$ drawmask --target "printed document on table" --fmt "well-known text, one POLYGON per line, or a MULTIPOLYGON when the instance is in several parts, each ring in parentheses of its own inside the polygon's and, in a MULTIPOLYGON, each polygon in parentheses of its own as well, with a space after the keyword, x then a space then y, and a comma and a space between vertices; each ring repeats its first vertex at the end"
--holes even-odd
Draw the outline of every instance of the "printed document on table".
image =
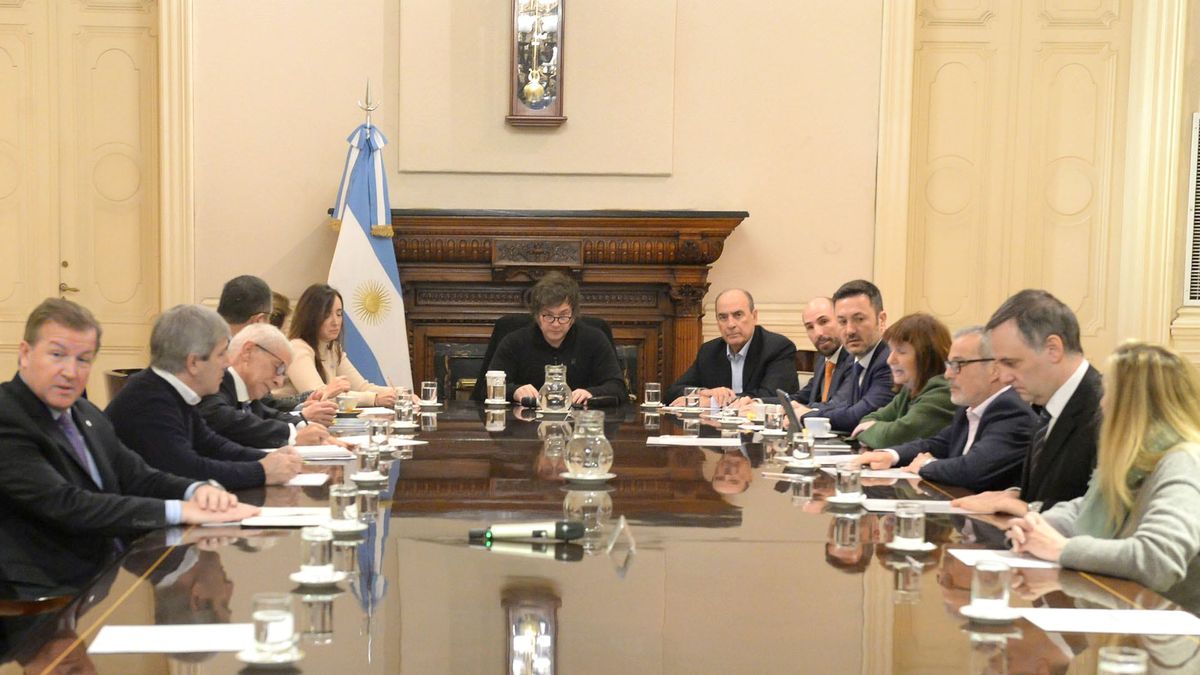
POLYGON ((328 474, 322 473, 301 473, 290 480, 284 485, 291 486, 320 486, 325 484, 329 478, 328 474))
POLYGON ((354 454, 347 449, 337 445, 314 445, 312 446, 295 446, 297 453, 305 460, 335 460, 354 459, 354 454))
POLYGON ((234 652, 252 648, 254 644, 253 624, 247 623, 232 624, 144 625, 108 625, 102 627, 87 651, 93 654, 134 653, 185 653, 234 652))
POLYGON ((909 501, 921 504, 927 514, 953 514, 962 515, 984 513, 988 512, 973 511, 957 507, 950 506, 950 502, 941 500, 907 500, 885 499, 869 499, 864 500, 863 505, 868 511, 885 512, 894 512, 897 504, 901 501, 909 501))
POLYGON ((972 567, 982 561, 995 561, 1002 562, 1013 568, 1054 569, 1061 567, 1057 563, 1041 560, 1029 555, 1021 554, 1006 550, 986 549, 949 549, 950 554, 957 558, 965 564, 972 567))
POLYGON ((360 416, 367 415, 382 415, 395 413, 392 408, 382 407, 364 407, 359 409, 360 416))
POLYGON ((1172 610, 1131 610, 1056 608, 1022 608, 1022 616, 1044 631, 1066 633, 1097 633, 1151 635, 1200 635, 1200 618, 1186 611, 1172 610))
MULTIPOLYGON (((429 441, 410 438, 404 438, 393 436, 389 438, 389 445, 397 447, 423 445, 428 444, 429 441)), ((369 444, 369 439, 367 435, 356 435, 352 436, 344 436, 339 439, 350 444, 360 446, 369 444)))
POLYGON ((296 528, 310 526, 322 525, 330 520, 330 512, 328 507, 262 507, 259 515, 244 519, 239 523, 244 527, 279 527, 296 528))
POLYGON ((689 436, 671 436, 652 436, 647 438, 647 445, 709 447, 741 447, 741 440, 736 437, 714 437, 708 438, 689 436))
MULTIPOLYGON (((868 479, 913 479, 920 480, 920 476, 900 469, 889 469, 879 470, 863 469, 861 472, 861 478, 868 479)), ((826 468, 822 470, 832 475, 836 473, 836 469, 826 468)))

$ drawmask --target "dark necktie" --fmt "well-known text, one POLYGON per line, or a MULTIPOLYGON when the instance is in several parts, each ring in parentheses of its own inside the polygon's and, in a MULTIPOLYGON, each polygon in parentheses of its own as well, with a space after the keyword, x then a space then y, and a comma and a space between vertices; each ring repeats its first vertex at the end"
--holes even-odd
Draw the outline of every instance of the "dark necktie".
POLYGON ((97 486, 103 487, 102 481, 90 458, 86 443, 74 422, 72 418, 71 410, 69 409, 59 416, 57 422, 80 464, 93 480, 97 486))
POLYGON ((1038 409, 1038 427, 1032 442, 1029 468, 1031 477, 1037 470, 1040 456, 1045 448, 1051 417, 1050 413, 1044 408, 1038 409))
POLYGON ((856 361, 853 366, 851 375, 852 379, 853 390, 852 402, 856 402, 861 398, 862 390, 861 377, 865 369, 862 364, 856 361))

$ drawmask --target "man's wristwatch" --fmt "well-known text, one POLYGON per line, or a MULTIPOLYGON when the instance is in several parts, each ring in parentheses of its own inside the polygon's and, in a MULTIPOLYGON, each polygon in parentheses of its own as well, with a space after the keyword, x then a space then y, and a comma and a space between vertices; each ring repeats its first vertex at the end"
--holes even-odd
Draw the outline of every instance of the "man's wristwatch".
POLYGON ((209 479, 204 482, 204 484, 215 488, 221 491, 227 491, 224 486, 214 479, 209 479))

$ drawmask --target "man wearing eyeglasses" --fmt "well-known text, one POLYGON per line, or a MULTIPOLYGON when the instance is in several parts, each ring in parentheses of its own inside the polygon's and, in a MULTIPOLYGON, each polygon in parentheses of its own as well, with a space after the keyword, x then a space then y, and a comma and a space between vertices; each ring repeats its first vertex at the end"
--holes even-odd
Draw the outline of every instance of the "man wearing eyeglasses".
POLYGON ((1021 399, 1015 390, 1003 382, 983 327, 974 326, 956 332, 946 363, 945 376, 950 383, 951 401, 959 407, 950 424, 933 437, 909 442, 893 448, 863 453, 854 460, 859 464, 869 464, 874 470, 898 465, 933 482, 963 487, 976 492, 1006 488, 1019 481, 1023 459, 1038 420, 1030 405, 1021 399))
POLYGON ((287 367, 294 356, 286 336, 277 328, 267 323, 255 323, 245 327, 232 338, 229 346, 230 362, 217 392, 203 397, 197 408, 209 427, 218 434, 237 443, 256 448, 270 448, 288 445, 317 445, 335 443, 324 425, 304 419, 301 414, 282 412, 261 401, 272 389, 282 386, 287 367))
POLYGON ((581 405, 593 397, 604 397, 615 402, 625 401, 627 390, 615 350, 602 330, 579 322, 580 291, 577 283, 562 273, 550 272, 531 289, 530 302, 534 324, 511 332, 500 341, 488 369, 505 371, 508 399, 518 403, 527 398, 536 398, 544 382, 546 365, 565 365, 573 404, 581 405))
POLYGON ((179 305, 164 312, 155 323, 150 338, 151 366, 133 376, 105 410, 120 440, 157 469, 197 480, 214 480, 231 490, 285 483, 299 472, 302 462, 294 448, 287 445, 269 453, 234 442, 215 433, 205 422, 196 409, 201 397, 218 392, 228 361, 229 327, 217 312, 199 305, 179 305))

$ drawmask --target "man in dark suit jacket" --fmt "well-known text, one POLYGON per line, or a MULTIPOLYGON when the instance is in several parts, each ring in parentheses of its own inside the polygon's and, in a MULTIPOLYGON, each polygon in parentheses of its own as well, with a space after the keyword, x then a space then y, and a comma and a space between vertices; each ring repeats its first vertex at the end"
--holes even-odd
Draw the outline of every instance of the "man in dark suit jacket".
POLYGON ((227 323, 214 311, 198 305, 179 305, 163 313, 156 322, 151 335, 151 367, 133 375, 105 411, 121 440, 154 467, 193 479, 215 480, 232 490, 285 483, 299 472, 302 462, 293 447, 285 446, 270 453, 235 443, 212 432, 195 408, 203 396, 217 391, 225 371, 229 336, 227 323))
POLYGON ((836 321, 832 299, 824 297, 819 297, 811 300, 806 306, 802 316, 808 338, 817 350, 818 354, 813 371, 813 377, 792 396, 793 400, 805 405, 815 402, 825 402, 837 391, 849 370, 851 359, 842 348, 839 328, 836 321))
POLYGON ((757 324, 758 317, 752 296, 743 289, 728 289, 717 296, 715 307, 717 322, 722 336, 702 345, 693 364, 667 391, 664 398, 679 406, 686 386, 701 387, 702 405, 708 405, 714 397, 718 406, 726 405, 742 395, 753 397, 773 397, 777 388, 793 394, 798 388, 794 343, 786 337, 766 330, 757 324))
POLYGON ((324 425, 305 420, 302 412, 298 414, 281 412, 263 403, 262 398, 274 388, 282 386, 287 367, 292 359, 292 350, 286 337, 275 326, 265 323, 254 323, 244 327, 231 339, 229 347, 230 361, 217 392, 203 397, 196 408, 210 428, 219 435, 236 443, 253 448, 273 448, 289 445, 318 445, 334 442, 324 425))
POLYGON ((90 312, 69 300, 47 299, 30 314, 19 350, 17 376, 0 386, 0 586, 41 590, 43 594, 60 594, 65 589, 77 589, 95 575, 122 547, 113 539, 172 524, 238 520, 258 512, 256 508, 238 504, 236 497, 219 488, 154 470, 120 442, 108 420, 93 404, 81 398, 99 345, 100 327, 90 312))
POLYGON ((833 295, 835 315, 840 329, 843 349, 847 356, 849 373, 826 402, 811 402, 806 406, 793 402, 798 415, 828 418, 834 431, 851 432, 865 415, 887 404, 894 396, 892 374, 886 362, 891 350, 882 339, 887 317, 879 289, 869 281, 855 280, 843 284, 833 295))
POLYGON ((1037 419, 1032 409, 1013 389, 1002 382, 999 369, 984 339, 985 328, 979 326, 959 330, 950 348, 945 375, 950 384, 952 402, 960 406, 950 424, 935 436, 902 444, 894 448, 864 453, 854 460, 860 464, 868 464, 874 469, 901 466, 927 480, 948 485, 964 487, 975 492, 1003 489, 1018 483, 1026 453, 1037 419))
POLYGON ((1021 397, 1039 408, 1040 423, 1026 453, 1020 484, 1010 491, 984 493, 955 501, 966 507, 1022 515, 1031 510, 1044 510, 1056 503, 1083 496, 1095 464, 1101 416, 1099 403, 1102 395, 1101 376, 1083 356, 1077 319, 1068 307, 1052 295, 1043 290, 1024 290, 1009 298, 993 315, 987 325, 990 343, 1005 383, 1011 384, 1021 397))

